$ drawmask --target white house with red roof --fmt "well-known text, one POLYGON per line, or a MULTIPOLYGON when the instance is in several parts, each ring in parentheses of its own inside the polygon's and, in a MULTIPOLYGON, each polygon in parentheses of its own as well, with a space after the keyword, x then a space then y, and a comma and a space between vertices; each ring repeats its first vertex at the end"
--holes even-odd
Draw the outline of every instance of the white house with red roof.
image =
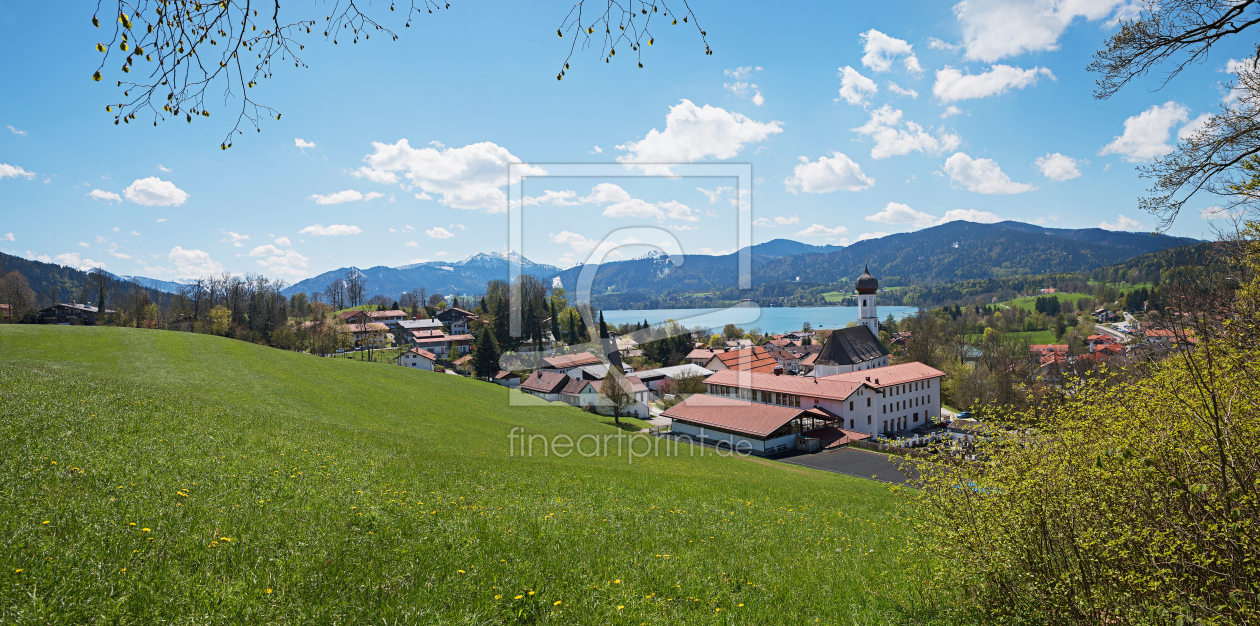
POLYGON ((425 370, 428 371, 434 371, 434 366, 438 359, 436 355, 429 351, 422 348, 414 347, 399 355, 396 359, 396 363, 401 366, 425 370))
POLYGON ((940 385, 945 373, 917 362, 863 371, 813 378, 730 370, 718 371, 706 379, 706 394, 693 396, 664 412, 663 416, 673 418, 673 432, 722 441, 759 453, 771 454, 786 449, 780 439, 825 426, 867 436, 884 435, 921 426, 940 417, 940 385), (726 411, 717 411, 716 406, 728 406, 726 411))

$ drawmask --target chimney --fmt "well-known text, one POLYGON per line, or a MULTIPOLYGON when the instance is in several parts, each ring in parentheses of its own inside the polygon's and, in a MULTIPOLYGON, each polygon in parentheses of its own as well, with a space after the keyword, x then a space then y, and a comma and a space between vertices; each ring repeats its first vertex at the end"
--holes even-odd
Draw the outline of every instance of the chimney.
POLYGON ((879 384, 879 380, 877 377, 874 382, 878 385, 879 384))
POLYGON ((865 379, 868 382, 872 381, 871 380, 870 376, 866 376, 865 379))

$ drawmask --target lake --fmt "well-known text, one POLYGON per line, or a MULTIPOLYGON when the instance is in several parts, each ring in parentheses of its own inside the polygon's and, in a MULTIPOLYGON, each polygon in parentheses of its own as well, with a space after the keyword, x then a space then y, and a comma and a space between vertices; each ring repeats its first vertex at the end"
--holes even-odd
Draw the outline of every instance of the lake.
MULTIPOLYGON (((729 309, 670 309, 648 310, 603 310, 606 322, 610 325, 648 321, 652 325, 672 319, 688 328, 699 326, 719 330, 728 323, 733 323, 746 330, 758 329, 765 334, 783 333, 800 329, 807 320, 814 329, 825 328, 832 329, 845 327, 848 323, 859 319, 858 307, 782 307, 764 308, 739 306, 729 309)), ((917 313, 917 307, 895 306, 880 306, 877 311, 882 322, 890 313, 896 320, 917 313)))

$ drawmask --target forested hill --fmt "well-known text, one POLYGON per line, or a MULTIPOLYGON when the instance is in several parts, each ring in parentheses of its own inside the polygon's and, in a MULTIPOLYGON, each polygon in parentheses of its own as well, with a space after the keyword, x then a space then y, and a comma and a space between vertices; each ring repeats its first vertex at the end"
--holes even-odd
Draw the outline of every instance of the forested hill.
MULTIPOLYGON (((837 284, 837 289, 848 290, 847 283, 860 275, 866 262, 884 285, 927 284, 1024 275, 1089 271, 1099 267, 1116 264, 1139 255, 1199 242, 1194 239, 1096 229, 1053 229, 1015 222, 985 224, 957 221, 921 230, 863 241, 834 252, 799 254, 776 258, 753 253, 753 285, 789 283, 837 284)), ((603 264, 595 280, 595 293, 621 293, 620 300, 635 292, 655 295, 719 291, 737 285, 738 255, 686 257, 682 267, 672 267, 666 259, 643 259, 603 264)), ((563 271, 559 276, 566 286, 575 285, 580 266, 563 271)))
MULTIPOLYGON (((26 302, 24 306, 43 307, 55 302, 79 301, 93 304, 97 303, 97 283, 88 273, 74 268, 0 253, 0 275, 15 271, 23 276, 34 295, 34 299, 26 302)), ((115 308, 120 305, 122 296, 134 287, 122 277, 106 273, 106 296, 108 308, 115 308)), ((153 302, 166 303, 171 294, 146 284, 141 284, 153 302)))

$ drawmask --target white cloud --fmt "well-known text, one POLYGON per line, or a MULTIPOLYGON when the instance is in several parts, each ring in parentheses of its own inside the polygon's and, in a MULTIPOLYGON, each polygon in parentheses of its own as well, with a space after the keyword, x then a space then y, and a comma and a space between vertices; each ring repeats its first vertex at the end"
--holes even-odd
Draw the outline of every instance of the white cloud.
POLYGON ((828 228, 819 224, 814 224, 809 227, 796 233, 796 236, 814 237, 817 236, 831 236, 847 234, 849 230, 841 225, 833 228, 828 228))
POLYGON ((32 259, 40 261, 46 263, 51 263, 53 258, 46 254, 38 255, 34 252, 30 250, 26 250, 26 256, 32 259))
POLYGON ((932 49, 955 51, 960 50, 962 46, 955 44, 951 44, 938 38, 930 37, 928 39, 928 47, 932 49))
POLYGON ((586 253, 592 251, 601 243, 597 240, 588 239, 579 234, 568 231, 561 231, 560 233, 549 235, 549 239, 553 243, 568 245, 577 253, 586 253))
POLYGON ((1171 135, 1171 127, 1178 122, 1186 122, 1190 111, 1186 106, 1170 101, 1162 105, 1156 105, 1137 115, 1127 118, 1124 123, 1124 133, 1102 148, 1098 155, 1121 154, 1130 162, 1145 162, 1170 152, 1174 149, 1168 142, 1171 135))
POLYGON ((430 200, 433 198, 429 194, 422 192, 414 193, 414 197, 418 200, 430 200))
POLYGON ((1230 211, 1218 206, 1213 206, 1207 208, 1201 209, 1199 213, 1201 218, 1206 220, 1219 219, 1234 219, 1243 214, 1238 210, 1230 211))
POLYGON ((799 216, 794 215, 790 217, 778 216, 774 218, 775 223, 779 225, 789 225, 799 223, 799 216))
POLYGON ((452 223, 447 227, 453 230, 456 229, 463 231, 467 231, 468 229, 465 225, 452 223))
POLYGON ((1050 153, 1035 160, 1034 165, 1043 175, 1052 180, 1062 182, 1080 177, 1081 173, 1078 168, 1079 162, 1072 158, 1059 153, 1050 153))
POLYGON ((299 277, 306 276, 310 259, 293 250, 288 250, 276 255, 255 261, 257 265, 269 273, 299 277))
POLYGON ((876 232, 865 233, 860 236, 856 239, 855 243, 866 240, 882 238, 888 236, 890 233, 879 231, 874 231, 876 232))
POLYGON ((271 244, 265 244, 254 248, 245 256, 254 257, 271 256, 284 254, 284 251, 271 244))
POLYGON ((608 217, 613 217, 664 218, 664 213, 656 206, 643 200, 633 198, 628 200, 620 202, 610 205, 603 210, 602 215, 608 217))
POLYGON ((166 218, 160 218, 156 220, 155 223, 161 223, 167 221, 166 218))
POLYGON ((236 247, 244 247, 242 241, 250 239, 249 235, 242 235, 232 231, 222 230, 221 232, 228 237, 220 241, 228 242, 232 244, 236 247))
POLYGON ((161 172, 168 173, 172 171, 171 169, 166 167, 161 164, 158 164, 157 167, 161 172))
POLYGON ((956 106, 950 105, 940 114, 940 118, 943 119, 959 115, 964 114, 964 111, 956 106))
MULTIPOLYGON (((448 148, 436 142, 430 147, 414 149, 405 138, 394 144, 373 142, 374 152, 364 157, 368 165, 355 170, 354 175, 387 184, 399 183, 399 172, 423 192, 440 196, 439 203, 453 208, 469 210, 483 209, 492 214, 507 211, 507 196, 501 188, 508 184, 508 164, 523 162, 506 149, 491 142, 482 142, 458 148, 448 148)), ((547 174, 543 168, 525 165, 518 169, 523 176, 547 174)))
POLYGON ((671 107, 666 119, 666 128, 664 133, 653 128, 643 139, 616 146, 629 154, 617 157, 617 161, 626 164, 637 164, 648 174, 669 174, 668 164, 693 162, 707 158, 728 159, 738 155, 746 143, 760 142, 773 134, 782 132, 781 122, 758 122, 743 115, 708 105, 699 108, 686 98, 677 105, 671 107))
POLYGON ((138 232, 134 230, 133 230, 129 232, 131 235, 139 237, 142 236, 141 233, 138 232))
POLYGON ((936 222, 938 225, 954 221, 966 221, 980 223, 996 223, 1002 221, 1002 218, 990 212, 983 211, 972 209, 956 209, 946 212, 941 219, 936 222))
POLYGON ((149 177, 136 180, 124 190, 123 195, 126 199, 134 203, 149 206, 180 206, 188 199, 189 194, 178 188, 174 183, 162 180, 156 177, 149 177))
POLYGON ((76 245, 86 248, 91 246, 89 244, 85 242, 81 242, 76 245))
POLYGON ((1058 49, 1058 39, 1076 17, 1083 17, 1089 21, 1099 20, 1112 14, 1115 9, 1126 5, 1126 0, 964 0, 955 5, 954 10, 962 30, 967 59, 991 62, 1028 52, 1058 49))
POLYGON ((890 81, 887 85, 889 91, 897 95, 908 96, 913 99, 917 99, 918 93, 916 90, 908 88, 903 88, 896 84, 890 81))
POLYGON ((1137 221, 1120 214, 1115 223, 1110 223, 1106 221, 1100 222, 1099 227, 1105 230, 1116 231, 1137 231, 1142 229, 1142 225, 1137 221))
POLYGON ((561 206, 575 205, 580 203, 572 199, 576 197, 576 192, 567 190, 563 191, 546 190, 542 195, 532 197, 526 196, 521 199, 524 206, 534 206, 546 204, 561 206))
POLYGON ((1180 128, 1177 134, 1178 141, 1185 141, 1193 137, 1205 128, 1212 115, 1208 113, 1204 113, 1190 121, 1180 128))
POLYGON ((839 68, 841 79, 841 86, 839 90, 840 98, 852 105, 864 106, 870 103, 870 98, 878 92, 878 87, 874 80, 862 75, 855 69, 850 66, 839 68))
POLYGON ((733 187, 725 186, 720 186, 711 190, 700 188, 695 188, 709 199, 710 204, 716 203, 722 196, 725 193, 734 191, 733 187))
MULTIPOLYGON (((57 256, 52 259, 52 260, 63 266, 71 267, 85 271, 95 268, 105 269, 106 265, 102 262, 97 262, 87 258, 81 258, 78 253, 68 252, 57 256)), ((46 261, 46 256, 38 258, 46 261)))
POLYGON ((299 138, 294 138, 294 145, 300 149, 304 153, 305 149, 311 148, 315 148, 316 144, 312 142, 299 138))
POLYGON ((737 82, 731 83, 724 83, 723 88, 730 92, 733 95, 741 97, 747 97, 750 87, 755 88, 756 86, 746 82, 737 82))
POLYGON ((407 247, 418 247, 418 243, 415 240, 407 242, 404 245, 407 247))
POLYGON ((871 152, 872 158, 879 159, 906 154, 916 151, 934 154, 957 148, 961 143, 961 137, 938 129, 936 136, 930 134, 920 125, 911 121, 902 122, 903 112, 885 105, 871 113, 871 117, 865 125, 851 130, 860 134, 870 136, 874 141, 871 152))
POLYGON ((936 72, 936 80, 933 87, 933 94, 943 103, 994 96, 1004 93, 1012 89, 1021 89, 1036 84, 1041 76, 1056 80, 1050 69, 1038 67, 1026 70, 1008 65, 992 65, 988 71, 978 74, 964 74, 959 70, 948 66, 936 72))
POLYGON ((929 214, 914 210, 906 204, 890 202, 880 212, 865 217, 866 221, 890 224, 912 224, 918 227, 930 226, 938 218, 929 214))
POLYGON ((0 237, 0 241, 15 241, 15 237, 13 233, 7 233, 0 237))
POLYGON ((876 72, 887 72, 891 70, 892 61, 895 57, 904 56, 904 65, 909 72, 915 75, 921 75, 923 71, 917 58, 913 53, 911 45, 905 41, 891 37, 874 29, 859 35, 864 44, 864 55, 862 59, 862 64, 876 72))
POLYGON ((318 223, 298 231, 302 234, 308 234, 322 236, 339 236, 346 235, 359 234, 363 231, 359 227, 352 225, 331 225, 327 227, 322 226, 318 223))
POLYGON ((221 273, 225 270, 220 263, 213 261, 208 253, 195 249, 185 249, 176 245, 166 257, 176 266, 173 270, 177 278, 197 278, 221 273))
POLYGON ((699 217, 693 214, 693 210, 686 205, 676 201, 658 202, 658 206, 663 209, 667 218, 693 222, 699 221, 699 217))
POLYGON ((452 233, 441 227, 434 227, 425 231, 425 234, 431 238, 438 239, 446 239, 454 237, 452 233))
POLYGON ((284 236, 274 239, 274 243, 279 246, 292 246, 290 239, 284 236))
POLYGON ((31 180, 37 174, 34 172, 28 171, 18 166, 15 166, 4 163, 0 163, 0 179, 12 177, 12 178, 23 177, 31 180))
POLYGON ((826 156, 820 157, 818 161, 811 163, 806 156, 799 157, 801 162, 795 166, 793 174, 784 180, 787 190, 792 193, 804 192, 809 193, 827 193, 839 190, 858 191, 872 187, 875 183, 874 179, 862 173, 860 166, 842 153, 832 151, 830 159, 826 156))
POLYGON ((11 125, 6 125, 9 131, 13 134, 21 136, 26 136, 28 133, 24 130, 18 129, 11 125))
POLYGON ((603 154, 603 150, 597 145, 595 146, 594 146, 592 151, 588 151, 588 154, 603 154))
POLYGON ((943 168, 952 181, 960 184, 970 191, 986 194, 1013 194, 1026 192, 1035 189, 1034 185, 1014 182, 1003 172, 994 160, 982 158, 974 159, 961 151, 947 158, 943 168))
POLYGON ((755 69, 751 66, 747 66, 743 67, 738 67, 734 69, 725 69, 723 74, 736 80, 741 80, 750 77, 755 69))
POLYGON ((611 183, 600 183, 593 187, 589 195, 580 200, 584 203, 593 203, 600 204, 614 202, 623 202, 631 199, 631 195, 618 185, 611 183))
POLYGON ((752 223, 753 226, 760 227, 773 227, 774 225, 770 219, 766 218, 756 218, 752 223))
POLYGON ((326 205, 331 205, 357 201, 366 201, 381 197, 385 194, 378 192, 371 192, 364 194, 352 189, 351 189, 325 195, 313 194, 307 198, 315 200, 317 204, 326 205))
POLYGON ((117 193, 105 191, 97 189, 94 189, 86 195, 94 200, 102 200, 110 202, 122 202, 122 198, 117 193))
POLYGON ((765 100, 760 91, 756 91, 752 99, 752 101, 756 106, 760 106, 764 104, 765 100))

